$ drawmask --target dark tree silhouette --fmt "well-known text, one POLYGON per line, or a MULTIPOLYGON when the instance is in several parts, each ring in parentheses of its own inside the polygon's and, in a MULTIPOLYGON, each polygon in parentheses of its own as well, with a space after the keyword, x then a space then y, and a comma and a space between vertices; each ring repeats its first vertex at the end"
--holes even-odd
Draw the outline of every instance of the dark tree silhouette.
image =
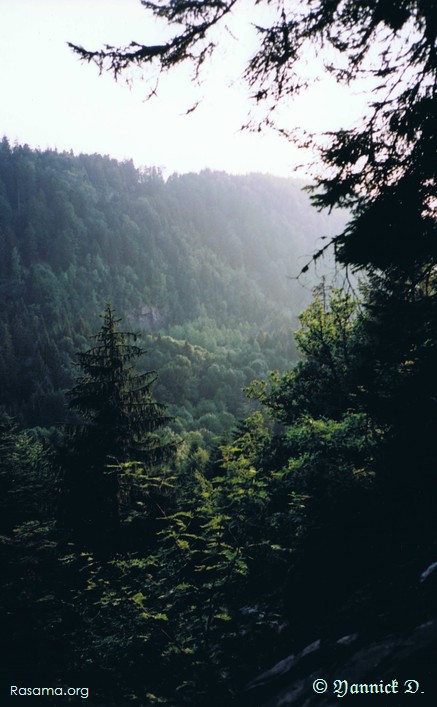
POLYGON ((95 539, 106 542, 112 535, 119 522, 119 483, 120 465, 128 461, 137 461, 151 469, 171 453, 172 445, 164 441, 157 431, 169 421, 164 407, 153 399, 151 388, 158 374, 152 372, 137 374, 132 366, 145 352, 135 344, 136 333, 118 331, 117 326, 121 320, 116 319, 112 307, 107 304, 101 329, 95 336, 95 345, 87 351, 79 354, 79 366, 83 373, 76 385, 69 393, 70 407, 80 413, 83 421, 71 429, 61 456, 61 464, 65 470, 64 490, 61 514, 69 527, 75 528, 83 540, 93 543, 95 539))
MULTIPOLYGON (((267 3, 273 19, 268 26, 256 26, 260 44, 246 67, 245 76, 256 102, 266 106, 265 123, 274 123, 274 109, 286 97, 297 93, 308 85, 308 78, 302 74, 301 58, 317 55, 323 66, 337 81, 347 85, 359 77, 370 76, 374 79, 367 118, 362 126, 330 134, 320 148, 324 168, 316 181, 314 202, 319 208, 349 207, 353 215, 346 229, 333 240, 337 256, 343 263, 404 273, 415 280, 429 272, 437 258, 437 240, 435 214, 436 195, 437 99, 437 2, 433 0, 301 0, 297 2, 267 3)), ((95 61, 101 70, 109 70, 117 78, 129 67, 155 65, 162 73, 185 61, 192 63, 198 75, 206 58, 215 48, 213 29, 226 21, 232 30, 232 12, 239 0, 200 1, 164 0, 157 2, 141 1, 145 8, 170 26, 174 36, 159 44, 150 45, 133 42, 126 48, 106 47, 95 52, 69 44, 85 61, 95 61)))

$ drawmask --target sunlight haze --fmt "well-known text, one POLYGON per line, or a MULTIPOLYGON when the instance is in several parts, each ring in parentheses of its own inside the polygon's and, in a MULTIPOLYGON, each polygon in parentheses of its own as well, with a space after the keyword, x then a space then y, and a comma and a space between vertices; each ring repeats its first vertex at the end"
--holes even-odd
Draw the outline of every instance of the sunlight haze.
MULTIPOLYGON (((145 100, 151 86, 136 73, 130 88, 123 79, 116 83, 110 74, 99 76, 96 66, 81 63, 67 46, 68 40, 94 50, 106 44, 125 45, 131 41, 152 42, 156 27, 138 0, 126 0, 122 3, 108 0, 66 2, 23 0, 13 3, 8 0, 0 0, 2 22, 0 30, 2 103, 0 109, 0 131, 12 141, 27 143, 34 148, 54 148, 79 152, 108 154, 118 159, 133 159, 136 165, 158 166, 166 173, 196 171, 206 168, 234 173, 265 172, 283 176, 304 175, 295 168, 309 159, 283 138, 271 132, 253 133, 239 130, 247 120, 250 108, 249 91, 238 76, 254 40, 248 20, 251 5, 241 7, 235 19, 240 39, 222 29, 222 44, 206 69, 203 82, 200 86, 193 85, 190 67, 179 67, 161 80, 157 96, 149 101, 145 100), (191 113, 186 114, 200 99, 199 107, 191 113)), ((350 124, 359 114, 362 103, 360 97, 350 98, 345 88, 336 86, 332 79, 324 79, 304 96, 281 108, 282 123, 289 129, 303 126, 312 130, 332 129, 350 124)))

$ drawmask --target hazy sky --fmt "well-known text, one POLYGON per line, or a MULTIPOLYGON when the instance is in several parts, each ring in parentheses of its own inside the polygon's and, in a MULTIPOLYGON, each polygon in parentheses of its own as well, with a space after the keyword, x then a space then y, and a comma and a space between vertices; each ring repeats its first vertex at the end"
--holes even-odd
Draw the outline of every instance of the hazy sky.
MULTIPOLYGON (((66 45, 67 40, 89 48, 99 48, 105 43, 119 45, 135 40, 141 42, 153 41, 153 26, 139 0, 0 0, 0 133, 15 141, 35 147, 109 154, 119 159, 132 158, 136 165, 161 166, 168 172, 197 171, 206 167, 240 173, 259 171, 288 176, 304 158, 282 138, 272 133, 254 134, 238 130, 246 121, 250 106, 247 88, 235 79, 254 40, 247 25, 253 16, 249 2, 237 15, 238 40, 226 32, 226 40, 215 61, 208 67, 203 85, 199 90, 191 82, 189 69, 179 69, 162 81, 158 97, 146 102, 147 86, 138 79, 130 90, 123 81, 116 83, 110 75, 99 76, 96 66, 82 64, 66 45), (204 98, 196 111, 187 116, 184 112, 193 105, 198 97, 204 98)), ((328 81, 323 81, 307 95, 282 110, 289 128, 302 126, 316 130, 348 126, 361 110, 362 99, 349 97, 346 90, 328 81)))

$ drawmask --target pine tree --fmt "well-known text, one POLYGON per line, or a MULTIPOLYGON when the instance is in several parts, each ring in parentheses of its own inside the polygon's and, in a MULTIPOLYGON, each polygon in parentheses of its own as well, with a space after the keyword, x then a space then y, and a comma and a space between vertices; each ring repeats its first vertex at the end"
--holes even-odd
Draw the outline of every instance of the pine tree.
POLYGON ((64 491, 61 506, 61 518, 64 524, 75 532, 79 539, 88 543, 108 542, 118 526, 120 513, 120 479, 124 462, 137 461, 150 470, 171 456, 174 445, 164 440, 159 431, 169 420, 165 407, 154 400, 151 388, 157 377, 156 372, 136 373, 134 363, 145 353, 136 343, 137 334, 117 330, 120 319, 116 319, 112 306, 108 304, 104 313, 102 327, 94 337, 94 346, 79 355, 78 365, 82 371, 76 385, 68 394, 71 409, 78 412, 82 419, 67 431, 67 440, 59 458, 64 472, 64 491))

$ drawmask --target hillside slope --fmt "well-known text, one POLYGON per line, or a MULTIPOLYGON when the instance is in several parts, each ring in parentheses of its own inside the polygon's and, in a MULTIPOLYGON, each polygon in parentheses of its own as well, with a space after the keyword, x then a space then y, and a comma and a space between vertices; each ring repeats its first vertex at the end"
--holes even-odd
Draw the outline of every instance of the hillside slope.
POLYGON ((315 250, 317 238, 336 230, 327 217, 312 210, 300 183, 264 175, 235 176, 209 172, 170 177, 166 182, 157 170, 137 170, 131 162, 120 163, 105 156, 33 151, 26 146, 11 147, 5 138, 0 146, 0 335, 3 343, 0 359, 0 401, 24 425, 50 425, 65 419, 64 390, 71 385, 75 352, 89 346, 89 334, 99 326, 99 314, 110 299, 128 327, 148 333, 147 347, 152 350, 147 365, 165 369, 159 384, 161 397, 176 404, 176 412, 199 403, 198 395, 213 402, 198 411, 189 409, 189 417, 229 411, 228 423, 211 421, 217 433, 223 432, 241 411, 243 399, 238 390, 248 381, 274 367, 284 368, 295 355, 289 332, 291 323, 308 300, 309 291, 292 280, 315 250), (176 357, 185 373, 175 387, 173 362, 176 357), (205 383, 192 382, 200 355, 202 371, 195 373, 205 383), (157 335, 169 337, 158 346, 157 335))

